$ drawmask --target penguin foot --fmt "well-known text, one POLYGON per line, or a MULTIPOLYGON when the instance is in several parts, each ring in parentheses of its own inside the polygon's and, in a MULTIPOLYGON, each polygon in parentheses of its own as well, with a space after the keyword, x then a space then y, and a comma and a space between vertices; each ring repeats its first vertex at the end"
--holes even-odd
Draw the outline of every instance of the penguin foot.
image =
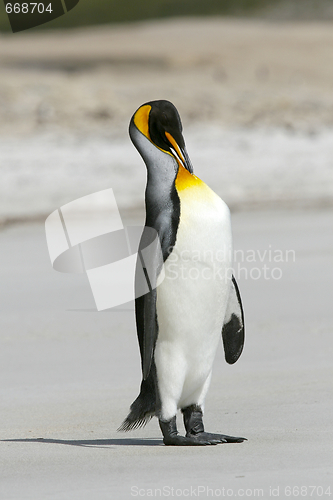
POLYGON ((203 436, 187 436, 185 437, 178 435, 176 424, 176 415, 171 420, 165 421, 159 420, 159 424, 163 435, 163 441, 165 445, 182 446, 198 446, 215 445, 221 442, 215 439, 209 439, 203 436))
POLYGON ((238 443, 242 442, 246 440, 246 438, 240 437, 235 437, 221 434, 207 433, 204 431, 204 427, 202 417, 202 411, 199 405, 192 405, 182 409, 184 424, 186 431, 186 438, 194 438, 200 441, 205 440, 212 442, 215 444, 222 443, 238 443))
POLYGON ((163 441, 166 446, 172 445, 175 446, 201 446, 214 445, 218 444, 218 441, 214 440, 203 439, 199 439, 195 437, 185 437, 178 435, 176 436, 172 436, 164 437, 163 441))
POLYGON ((190 437, 195 436, 195 438, 200 439, 206 440, 215 441, 218 443, 240 443, 247 440, 246 438, 242 437, 237 437, 220 434, 219 434, 203 432, 195 435, 188 433, 187 432, 186 437, 190 437))

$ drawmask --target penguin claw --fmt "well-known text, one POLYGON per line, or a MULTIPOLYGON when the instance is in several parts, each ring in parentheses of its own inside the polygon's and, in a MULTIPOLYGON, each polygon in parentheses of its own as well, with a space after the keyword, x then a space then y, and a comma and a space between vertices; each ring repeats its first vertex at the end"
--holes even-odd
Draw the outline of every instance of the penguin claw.
POLYGON ((170 436, 164 437, 163 441, 166 446, 200 446, 215 445, 219 443, 219 441, 211 439, 212 440, 204 439, 199 439, 195 437, 191 436, 192 437, 185 437, 177 435, 175 436, 170 436))
POLYGON ((225 435, 221 435, 221 437, 223 437, 227 443, 240 443, 248 440, 246 439, 248 438, 241 437, 237 437, 225 435))
MULTIPOLYGON (((209 433, 203 432, 201 433, 196 435, 195 439, 202 440, 207 440, 216 444, 229 443, 240 443, 247 440, 246 438, 241 437, 237 437, 219 434, 209 433)), ((187 433, 186 437, 191 437, 191 435, 187 433)))

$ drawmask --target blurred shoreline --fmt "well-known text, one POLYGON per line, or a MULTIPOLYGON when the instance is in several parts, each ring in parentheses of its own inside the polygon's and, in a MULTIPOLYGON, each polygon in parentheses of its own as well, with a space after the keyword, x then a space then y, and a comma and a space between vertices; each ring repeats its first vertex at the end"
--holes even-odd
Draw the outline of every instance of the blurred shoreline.
POLYGON ((0 97, 0 132, 5 134, 63 130, 102 134, 106 127, 119 130, 120 125, 126 128, 133 111, 144 101, 159 98, 164 95, 177 102, 185 125, 195 122, 214 123, 225 126, 275 126, 309 131, 323 127, 333 127, 333 68, 330 62, 333 43, 333 22, 304 22, 272 23, 259 20, 221 18, 185 19, 180 18, 164 21, 141 22, 129 25, 92 27, 62 31, 34 32, 0 35, 0 97))
POLYGON ((121 25, 92 27, 61 31, 42 31, 0 35, 0 166, 2 181, 0 189, 0 218, 2 222, 42 219, 61 205, 92 192, 113 187, 121 211, 143 213, 143 196, 145 185, 145 167, 129 140, 127 132, 130 117, 140 104, 153 99, 168 99, 176 105, 182 118, 186 142, 197 174, 228 203, 232 210, 285 207, 290 208, 323 207, 333 206, 333 67, 330 63, 333 44, 333 22, 269 22, 261 20, 226 18, 178 18, 121 25))

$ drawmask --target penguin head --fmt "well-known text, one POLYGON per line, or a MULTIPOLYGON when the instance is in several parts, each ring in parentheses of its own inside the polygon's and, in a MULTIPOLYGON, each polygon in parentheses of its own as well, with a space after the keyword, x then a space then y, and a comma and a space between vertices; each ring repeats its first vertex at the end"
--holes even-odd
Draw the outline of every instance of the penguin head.
POLYGON ((193 168, 185 146, 185 142, 182 133, 182 123, 178 112, 175 106, 170 102, 166 100, 157 100, 148 102, 139 107, 132 117, 130 124, 130 135, 134 143, 135 143, 132 131, 134 126, 142 134, 157 148, 165 153, 172 155, 178 163, 184 167, 191 173, 193 173, 193 168))

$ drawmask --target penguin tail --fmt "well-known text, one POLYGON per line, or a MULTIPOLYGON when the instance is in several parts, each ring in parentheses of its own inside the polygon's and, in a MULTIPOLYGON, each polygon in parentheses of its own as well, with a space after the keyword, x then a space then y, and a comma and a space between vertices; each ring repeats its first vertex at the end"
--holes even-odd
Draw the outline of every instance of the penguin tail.
POLYGON ((142 381, 141 386, 140 394, 135 400, 130 407, 130 411, 128 415, 117 430, 125 432, 140 428, 145 426, 151 419, 155 415, 156 411, 156 397, 154 387, 154 385, 149 383, 149 379, 142 381))

